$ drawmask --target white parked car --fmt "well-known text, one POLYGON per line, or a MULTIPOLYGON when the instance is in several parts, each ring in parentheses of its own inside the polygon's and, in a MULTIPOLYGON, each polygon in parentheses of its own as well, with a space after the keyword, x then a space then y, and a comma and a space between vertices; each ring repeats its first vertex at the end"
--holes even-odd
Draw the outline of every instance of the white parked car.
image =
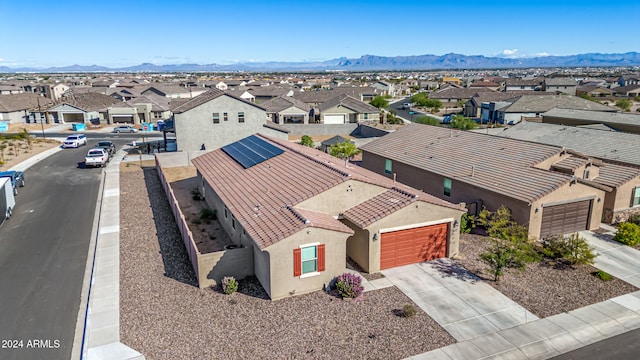
POLYGON ((116 126, 113 131, 116 133, 135 133, 139 130, 130 126, 116 126))
POLYGON ((106 166, 106 165, 109 160, 109 155, 106 149, 100 148, 94 148, 89 150, 85 158, 85 167, 102 167, 106 166))
POLYGON ((83 134, 74 134, 76 135, 71 135, 66 138, 63 143, 63 147, 66 148, 77 148, 80 146, 86 145, 87 144, 87 140, 85 135, 83 134))

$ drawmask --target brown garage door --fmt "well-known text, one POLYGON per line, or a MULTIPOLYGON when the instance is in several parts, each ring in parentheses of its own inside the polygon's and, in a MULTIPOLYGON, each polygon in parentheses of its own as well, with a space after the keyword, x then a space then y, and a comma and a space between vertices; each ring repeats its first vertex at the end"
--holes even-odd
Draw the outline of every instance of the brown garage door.
POLYGON ((541 231, 541 238, 551 234, 564 234, 583 230, 587 229, 591 205, 591 200, 581 201, 547 207, 543 207, 541 231))
POLYGON ((384 269, 441 258, 446 256, 446 246, 448 235, 448 223, 415 228, 385 233, 381 235, 381 247, 380 268, 384 269))

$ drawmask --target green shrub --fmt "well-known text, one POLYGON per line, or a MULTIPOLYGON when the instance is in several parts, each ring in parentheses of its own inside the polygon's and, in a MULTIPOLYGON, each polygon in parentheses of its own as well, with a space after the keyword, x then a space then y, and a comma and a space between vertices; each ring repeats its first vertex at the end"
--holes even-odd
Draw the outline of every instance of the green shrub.
POLYGON ((614 240, 629 246, 637 246, 640 242, 640 225, 630 222, 625 222, 618 224, 617 232, 613 239, 614 240))
POLYGON ((474 218, 466 213, 464 213, 461 218, 460 227, 460 232, 466 234, 470 233, 475 226, 473 219, 474 218))
POLYGON ((216 211, 208 208, 202 208, 199 213, 200 219, 205 220, 215 220, 216 218, 216 211))
POLYGON ((609 281, 613 280, 613 276, 601 270, 599 270, 593 273, 592 274, 603 281, 609 281))
POLYGON ((409 318, 410 318, 416 315, 417 311, 415 307, 414 306, 410 304, 407 304, 403 306, 402 313, 402 317, 409 318))
POLYGON ((548 258, 561 261, 566 264, 571 265, 584 265, 593 264, 596 255, 593 248, 588 245, 586 239, 580 237, 578 233, 574 233, 567 237, 560 235, 553 235, 541 240, 541 251, 543 255, 548 258))
POLYGON ((306 135, 302 135, 300 143, 301 145, 313 148, 315 145, 313 140, 310 136, 306 135))
POLYGON ((235 293, 238 289, 238 284, 237 280, 233 277, 231 276, 227 276, 229 277, 224 277, 222 281, 222 287, 223 293, 228 295, 231 294, 235 293))
POLYGON ((362 278, 357 275, 349 273, 345 273, 339 276, 338 276, 335 283, 336 289, 340 295, 344 298, 358 299, 362 298, 364 292, 364 288, 362 285, 362 278))

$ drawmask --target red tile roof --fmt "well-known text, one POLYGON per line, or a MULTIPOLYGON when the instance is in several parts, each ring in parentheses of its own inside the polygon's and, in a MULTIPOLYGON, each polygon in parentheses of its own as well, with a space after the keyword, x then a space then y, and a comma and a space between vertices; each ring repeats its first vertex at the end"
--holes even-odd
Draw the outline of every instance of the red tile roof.
POLYGON ((257 135, 283 149, 283 153, 249 168, 245 169, 220 149, 202 155, 192 160, 197 169, 258 246, 263 249, 309 226, 325 228, 343 232, 348 231, 329 215, 296 208, 297 204, 348 180, 356 180, 373 184, 390 189, 395 187, 409 194, 417 195, 423 201, 459 210, 460 207, 415 189, 405 186, 385 177, 354 165, 345 166, 344 161, 335 158, 323 152, 300 145, 262 135, 257 135))
POLYGON ((343 213, 344 218, 352 222, 359 227, 364 228, 373 223, 409 205, 417 200, 418 196, 395 187, 362 203, 348 210, 343 213))

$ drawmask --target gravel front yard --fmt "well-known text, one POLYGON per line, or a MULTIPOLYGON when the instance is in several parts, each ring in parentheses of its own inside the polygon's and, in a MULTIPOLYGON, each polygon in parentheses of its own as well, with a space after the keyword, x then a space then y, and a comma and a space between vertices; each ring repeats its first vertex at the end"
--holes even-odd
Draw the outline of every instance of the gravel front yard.
POLYGON ((395 288, 389 288, 366 293, 363 302, 343 301, 320 291, 273 302, 265 299, 266 295, 254 278, 241 281, 239 293, 228 296, 212 289, 197 289, 196 281, 155 169, 150 167, 142 171, 137 165, 121 166, 120 243, 120 321, 121 341, 144 354, 147 359, 280 358, 383 359, 403 358, 454 343, 454 339, 435 322, 417 307, 417 314, 411 318, 397 317, 393 311, 413 302, 395 288))
POLYGON ((574 269, 570 268, 559 270, 537 263, 528 265, 526 271, 522 272, 516 269, 508 269, 498 283, 493 282, 493 276, 486 271, 488 267, 478 259, 478 255, 486 250, 489 246, 490 242, 487 237, 476 235, 461 234, 460 252, 464 258, 455 261, 483 279, 489 284, 537 316, 542 318, 573 310, 638 290, 636 287, 616 278, 610 281, 602 281, 591 274, 598 270, 591 266, 580 266, 574 269))

